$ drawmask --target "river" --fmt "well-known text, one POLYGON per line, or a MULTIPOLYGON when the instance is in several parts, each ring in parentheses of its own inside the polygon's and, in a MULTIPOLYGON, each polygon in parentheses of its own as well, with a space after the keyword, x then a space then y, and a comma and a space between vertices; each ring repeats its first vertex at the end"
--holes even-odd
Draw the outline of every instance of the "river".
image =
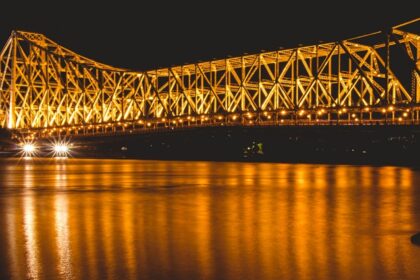
POLYGON ((0 279, 284 279, 418 279, 420 272, 420 248, 410 243, 410 236, 420 230, 420 169, 405 167, 261 163, 248 163, 75 159, 0 159, 0 279))

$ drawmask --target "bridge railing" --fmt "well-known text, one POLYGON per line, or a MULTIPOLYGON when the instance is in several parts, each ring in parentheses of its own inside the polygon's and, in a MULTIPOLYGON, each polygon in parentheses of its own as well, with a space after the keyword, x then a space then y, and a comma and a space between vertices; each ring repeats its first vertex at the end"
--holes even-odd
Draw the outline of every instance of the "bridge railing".
POLYGON ((416 125, 420 124, 420 107, 399 107, 390 106, 386 107, 366 107, 362 109, 357 107, 351 108, 346 107, 342 108, 310 110, 289 111, 283 110, 279 111, 249 112, 242 114, 220 114, 152 119, 143 119, 132 122, 100 123, 96 124, 89 124, 81 126, 66 126, 51 128, 46 128, 22 130, 16 131, 16 134, 20 134, 26 137, 38 138, 59 137, 65 136, 71 137, 134 134, 145 133, 168 132, 176 130, 182 130, 199 128, 218 127, 227 127, 240 126, 244 127, 257 126, 364 126, 391 125, 416 125))

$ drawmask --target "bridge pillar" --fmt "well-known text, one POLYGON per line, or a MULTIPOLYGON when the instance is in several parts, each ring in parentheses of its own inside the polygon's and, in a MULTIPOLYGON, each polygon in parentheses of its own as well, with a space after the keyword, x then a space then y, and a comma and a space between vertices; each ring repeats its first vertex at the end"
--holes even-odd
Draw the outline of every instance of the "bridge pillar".
MULTIPOLYGON (((416 103, 420 103, 420 75, 418 71, 417 70, 417 75, 415 72, 414 75, 414 79, 416 90, 416 103)), ((416 42, 416 48, 417 58, 416 65, 417 69, 420 69, 420 39, 417 39, 416 42)))

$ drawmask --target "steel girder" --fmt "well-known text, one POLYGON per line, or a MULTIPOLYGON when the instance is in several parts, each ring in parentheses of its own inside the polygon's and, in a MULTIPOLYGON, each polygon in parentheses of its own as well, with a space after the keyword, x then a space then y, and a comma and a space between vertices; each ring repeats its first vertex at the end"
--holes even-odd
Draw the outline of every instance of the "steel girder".
POLYGON ((296 114, 302 110, 319 110, 336 111, 340 108, 380 108, 392 105, 417 108, 420 102, 420 36, 403 30, 399 25, 388 34, 372 34, 342 41, 274 51, 141 72, 118 68, 99 63, 72 52, 40 34, 19 31, 13 32, 0 53, 0 126, 15 130, 27 130, 64 128, 68 130, 95 125, 118 125, 140 121, 177 118, 187 116, 220 115, 286 111, 296 114), (404 84, 397 78, 390 63, 390 48, 403 48, 412 63, 412 86, 404 84), (365 38, 377 36, 383 39, 368 44, 359 42, 365 38))

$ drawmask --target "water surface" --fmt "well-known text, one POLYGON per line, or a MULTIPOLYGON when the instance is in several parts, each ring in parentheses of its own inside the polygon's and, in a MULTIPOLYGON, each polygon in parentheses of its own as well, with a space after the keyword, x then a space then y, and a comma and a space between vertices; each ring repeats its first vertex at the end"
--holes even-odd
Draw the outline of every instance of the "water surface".
POLYGON ((410 244, 409 236, 420 230, 420 171, 412 168, 363 166, 259 163, 183 162, 170 161, 51 159, 22 160, 14 159, 0 159, 0 279, 306 279, 418 279, 420 272, 420 248, 410 244))

